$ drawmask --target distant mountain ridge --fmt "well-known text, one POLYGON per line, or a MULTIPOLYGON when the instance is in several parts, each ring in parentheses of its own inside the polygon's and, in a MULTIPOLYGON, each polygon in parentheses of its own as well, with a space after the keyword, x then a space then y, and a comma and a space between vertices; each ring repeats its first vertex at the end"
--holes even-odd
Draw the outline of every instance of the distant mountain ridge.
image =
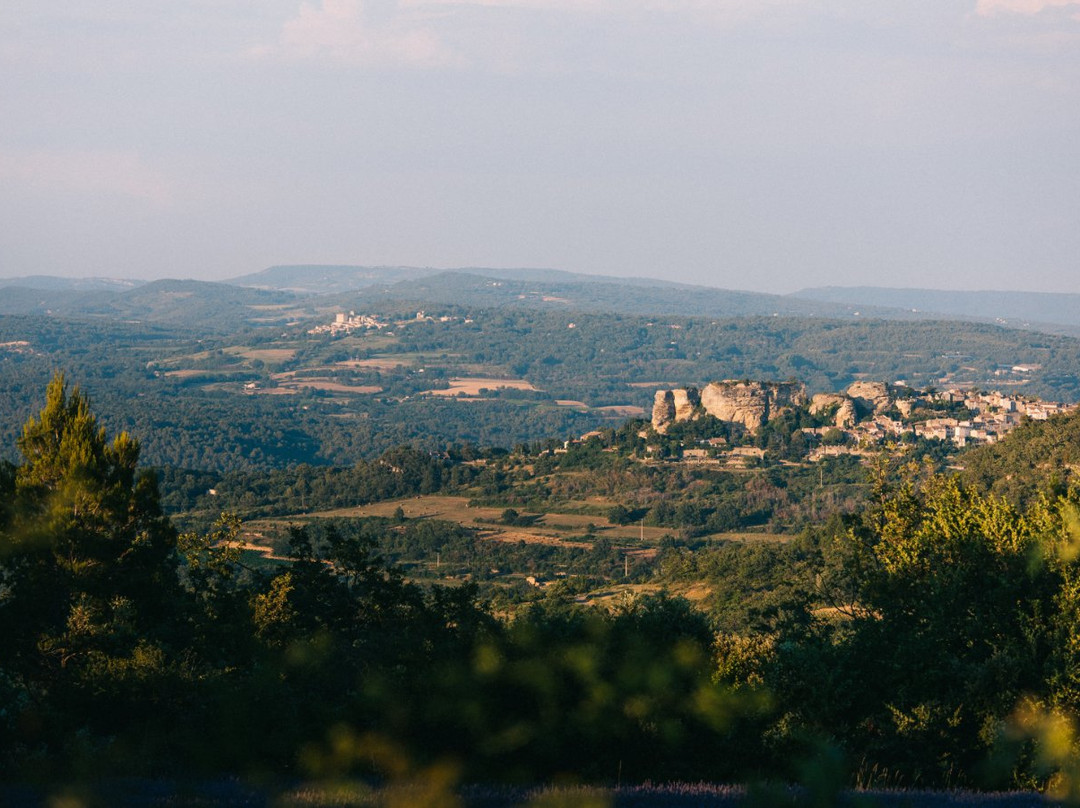
POLYGON ((243 326, 278 324, 312 316, 315 312, 290 292, 267 290, 204 281, 167 279, 135 284, 122 290, 95 288, 34 288, 18 285, 4 286, 0 299, 0 315, 34 315, 147 322, 214 331, 231 331, 243 326))
POLYGON ((26 276, 7 278, 0 278, 0 288, 8 288, 12 287, 48 291, 102 291, 123 292, 137 287, 146 283, 146 281, 133 279, 121 279, 98 277, 72 278, 46 275, 31 275, 26 276))
MULTIPOLYGON (((197 323, 212 328, 231 327, 236 321, 278 323, 331 309, 350 310, 379 305, 421 309, 436 305, 554 309, 650 316, 787 316, 850 319, 856 312, 851 305, 677 283, 656 279, 588 275, 541 268, 434 270, 426 267, 280 266, 220 283, 197 280, 160 280, 117 288, 113 286, 74 289, 75 280, 56 279, 37 288, 9 285, 0 304, 0 314, 45 314, 57 316, 109 317, 152 322, 197 323)), ((888 319, 914 319, 908 312, 864 308, 860 316, 888 319)))
POLYGON ((443 270, 416 267, 396 266, 311 265, 276 265, 260 271, 224 280, 230 285, 291 292, 303 295, 319 295, 346 292, 382 284, 391 284, 406 280, 414 280, 438 273, 443 270))
POLYGON ((850 305, 861 305, 908 310, 915 313, 995 321, 1001 324, 1017 327, 1031 327, 1058 325, 1080 328, 1080 294, 974 290, 954 290, 910 289, 866 286, 854 287, 829 286, 804 289, 794 293, 789 297, 850 305))
MULTIPOLYGON (((783 296, 644 280, 590 276, 587 282, 570 275, 571 280, 522 279, 476 274, 460 271, 446 271, 438 274, 385 286, 371 286, 335 297, 341 307, 354 308, 365 304, 396 301, 416 305, 433 304, 495 307, 500 306, 557 309, 587 312, 607 312, 627 315, 728 317, 737 316, 799 316, 850 319, 855 308, 845 304, 800 300, 783 296)), ((861 315, 889 319, 915 319, 903 311, 880 311, 867 308, 861 315)))
POLYGON ((616 282, 647 287, 664 286, 676 288, 687 285, 653 278, 623 278, 614 276, 592 275, 548 268, 518 268, 472 267, 445 268, 400 266, 314 265, 276 265, 261 271, 228 279, 226 283, 242 286, 290 291, 300 294, 329 294, 352 291, 379 285, 390 285, 442 275, 470 275, 509 281, 551 283, 609 283, 616 282))
MULTIPOLYGON (((327 265, 283 265, 231 279, 229 283, 261 289, 270 289, 317 297, 348 310, 369 303, 397 301, 417 305, 523 306, 650 315, 725 316, 806 316, 850 318, 857 308, 843 303, 796 299, 792 297, 679 283, 653 278, 591 275, 546 268, 481 268, 440 269, 415 267, 327 265)), ((861 316, 895 319, 914 319, 909 312, 883 310, 864 306, 861 316)))
POLYGON ((856 317, 906 320, 947 319, 973 320, 1074 335, 1080 334, 1080 295, 999 291, 953 291, 875 287, 817 287, 781 295, 681 283, 654 278, 593 275, 546 268, 465 267, 453 269, 426 267, 338 265, 283 265, 231 279, 227 283, 315 296, 361 292, 364 299, 483 305, 560 305, 573 309, 610 311, 629 314, 679 314, 709 316, 789 316, 856 317), (494 286, 491 281, 503 281, 503 287, 494 286))
POLYGON ((0 313, 131 319, 152 322, 191 322, 214 328, 231 328, 238 321, 251 325, 289 322, 323 314, 330 309, 351 310, 383 304, 421 309, 436 305, 556 309, 629 315, 726 317, 777 316, 899 320, 958 320, 988 322, 1010 327, 1080 336, 1080 294, 986 291, 952 291, 874 287, 818 287, 780 295, 678 283, 655 278, 591 275, 547 268, 509 268, 473 267, 448 270, 426 266, 278 265, 222 282, 28 276, 0 280, 0 313))

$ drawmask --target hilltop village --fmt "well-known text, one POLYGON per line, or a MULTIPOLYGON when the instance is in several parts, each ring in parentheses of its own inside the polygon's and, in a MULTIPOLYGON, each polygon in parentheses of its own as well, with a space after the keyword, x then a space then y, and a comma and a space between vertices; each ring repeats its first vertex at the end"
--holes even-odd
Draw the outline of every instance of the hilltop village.
MULTIPOLYGON (((313 327, 306 332, 310 335, 317 335, 328 334, 332 336, 338 336, 360 330, 383 330, 392 324, 383 321, 372 315, 358 314, 353 310, 348 313, 340 312, 336 313, 334 321, 313 327)), ((414 322, 435 321, 444 323, 453 321, 460 318, 445 315, 438 317, 429 316, 425 311, 417 311, 414 322)), ((395 325, 407 325, 410 321, 398 321, 395 325)), ((469 324, 473 321, 466 318, 465 323, 469 324)))
POLYGON ((890 443, 903 443, 923 439, 947 442, 959 448, 998 441, 1026 419, 1041 420, 1075 409, 1077 405, 1043 401, 1030 397, 972 390, 920 391, 903 385, 863 381, 852 384, 844 393, 821 393, 809 396, 802 384, 730 380, 711 383, 702 388, 693 387, 656 391, 651 422, 653 435, 666 436, 674 426, 692 424, 711 416, 751 440, 734 440, 731 431, 721 436, 695 436, 697 445, 683 446, 683 459, 725 460, 730 464, 744 463, 764 455, 762 446, 745 445, 770 425, 785 416, 797 425, 810 420, 814 425, 795 426, 808 448, 807 461, 830 456, 868 453, 890 443))

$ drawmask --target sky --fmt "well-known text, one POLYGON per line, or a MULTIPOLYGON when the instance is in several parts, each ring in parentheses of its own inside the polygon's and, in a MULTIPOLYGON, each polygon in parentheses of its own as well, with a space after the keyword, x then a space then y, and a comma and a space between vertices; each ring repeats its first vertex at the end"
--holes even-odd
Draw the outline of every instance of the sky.
POLYGON ((547 267, 595 274, 654 277, 726 288, 781 293, 825 284, 1080 292, 1080 0, 169 0, 36 0, 0 5, 0 274, 222 280, 277 264, 547 267))

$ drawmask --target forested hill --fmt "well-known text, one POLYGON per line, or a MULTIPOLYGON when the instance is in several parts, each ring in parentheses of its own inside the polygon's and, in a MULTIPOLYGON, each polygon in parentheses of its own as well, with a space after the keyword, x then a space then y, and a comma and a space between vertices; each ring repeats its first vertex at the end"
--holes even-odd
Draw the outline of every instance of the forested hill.
POLYGON ((467 267, 452 269, 400 266, 282 265, 230 279, 222 284, 190 280, 141 281, 100 278, 57 278, 38 275, 0 280, 5 293, 0 302, 0 313, 109 317, 157 322, 200 322, 206 327, 227 327, 237 321, 256 323, 261 318, 244 309, 260 310, 262 322, 284 322, 343 306, 376 306, 386 304, 510 307, 643 315, 734 316, 783 316, 909 320, 950 319, 987 322, 1054 333, 1080 334, 1079 296, 1025 292, 834 287, 808 288, 786 296, 672 282, 655 278, 603 276, 540 268, 467 267))
POLYGON ((897 319, 919 319, 909 311, 869 306, 861 307, 827 301, 802 300, 791 297, 669 282, 650 278, 625 278, 587 275, 544 269, 467 268, 443 271, 408 267, 300 267, 273 267, 261 273, 234 279, 233 283, 260 288, 320 295, 320 302, 335 302, 350 309, 395 302, 417 306, 448 305, 525 308, 639 315, 679 315, 718 317, 741 316, 788 316, 829 317, 873 316, 897 319))
POLYGON ((591 275, 544 268, 512 268, 468 267, 445 269, 428 267, 333 265, 278 265, 258 272, 230 279, 226 282, 236 285, 296 292, 314 295, 337 293, 357 290, 376 285, 389 285, 449 273, 461 273, 494 279, 539 282, 586 283, 619 281, 642 286, 678 286, 671 282, 645 278, 614 278, 610 276, 591 275))
POLYGON ((141 285, 146 282, 140 280, 94 277, 78 277, 74 278, 44 275, 32 275, 6 278, 0 278, 0 288, 9 288, 14 287, 44 291, 77 291, 81 292, 96 291, 104 291, 121 292, 129 290, 141 285))
POLYGON ((1004 497, 1016 505, 1028 504, 1041 494, 1057 494, 1080 479, 1080 410, 1043 421, 1029 421, 1021 425, 1000 442, 976 448, 964 454, 961 462, 964 467, 962 478, 967 484, 989 493, 1004 497))
MULTIPOLYGON (((671 284, 642 284, 630 279, 592 279, 588 282, 542 281, 493 278, 464 272, 448 272, 413 281, 402 282, 389 287, 365 289, 357 298, 363 302, 388 300, 421 301, 446 305, 466 301, 473 305, 641 315, 674 315, 720 317, 741 316, 803 316, 832 317, 851 316, 855 309, 849 305, 797 300, 775 295, 671 284)), ((881 310, 877 315, 911 319, 907 313, 881 310)), ((873 315, 875 310, 867 309, 866 315, 873 315)))
MULTIPOLYGON (((437 271, 406 267, 328 267, 280 267, 225 283, 188 280, 163 280, 132 286, 66 284, 28 280, 22 284, 0 281, 6 292, 0 303, 0 313, 84 317, 105 317, 159 323, 197 323, 208 329, 226 332, 238 324, 283 323, 338 309, 384 308, 388 305, 428 308, 439 305, 491 308, 500 307, 642 315, 756 316, 853 317, 858 306, 681 284, 648 279, 587 276, 548 270, 486 270, 437 271)), ((915 319, 910 312, 863 306, 858 316, 915 319)))
POLYGON ((154 296, 145 306, 169 314, 168 326, 97 318, 0 316, 0 392, 8 404, 0 414, 1 452, 10 457, 22 422, 33 412, 37 393, 59 367, 78 378, 111 430, 126 429, 143 437, 144 458, 153 464, 224 470, 279 467, 302 463, 347 465, 405 443, 433 451, 464 442, 503 446, 556 437, 565 439, 649 413, 657 388, 702 385, 719 379, 802 380, 812 392, 842 390, 856 380, 904 381, 915 387, 978 386, 1069 402, 1080 399, 1080 341, 1068 337, 1029 333, 982 324, 778 317, 733 318, 651 317, 501 307, 479 308, 422 303, 417 308, 391 302, 365 310, 355 297, 341 306, 382 317, 387 326, 338 335, 309 333, 312 326, 333 320, 333 307, 319 317, 279 323, 293 311, 294 303, 241 305, 238 310, 205 298, 192 310, 187 287, 147 286, 130 293, 154 296), (249 318, 273 319, 274 327, 253 328, 249 318), (214 319, 213 310, 233 314, 214 319))
POLYGON ((442 272, 436 269, 400 266, 309 265, 277 265, 258 272, 231 278, 227 282, 236 286, 293 292, 306 295, 322 295, 353 291, 377 284, 386 285, 425 277, 442 272))
POLYGON ((89 285, 84 288, 74 285, 5 285, 0 296, 0 314, 45 316, 53 318, 143 322, 182 328, 193 333, 233 333, 242 328, 273 324, 280 325, 315 316, 319 310, 317 306, 301 301, 291 292, 250 288, 202 281, 161 280, 143 284, 113 285, 89 285))
POLYGON ((1080 328, 1080 296, 1029 292, 909 289, 872 287, 811 287, 785 296, 666 281, 655 278, 591 275, 552 269, 480 267, 441 269, 429 267, 328 265, 281 265, 227 281, 232 284, 315 295, 333 295, 363 290, 367 301, 383 299, 492 305, 539 306, 632 314, 681 314, 709 316, 754 315, 786 315, 834 317, 872 317, 894 319, 958 319, 991 322, 1014 327, 1074 333, 1080 328))
POLYGON ((800 290, 791 296, 801 299, 861 306, 900 309, 939 316, 978 319, 997 322, 1016 327, 1058 330, 1067 329, 1069 333, 1076 333, 1080 328, 1080 295, 1074 294, 1007 291, 906 289, 875 287, 819 287, 800 290))
POLYGON ((654 278, 587 275, 551 269, 464 268, 451 270, 397 266, 298 265, 274 267, 222 283, 190 280, 142 281, 37 277, 1 279, 0 313, 125 319, 157 323, 196 323, 205 330, 230 331, 238 325, 284 324, 342 309, 400 306, 423 308, 439 305, 492 308, 500 307, 649 316, 785 316, 847 319, 928 320, 943 318, 986 322, 1058 333, 1079 333, 1074 296, 1003 292, 948 292, 867 288, 808 289, 789 296, 670 282, 654 278))

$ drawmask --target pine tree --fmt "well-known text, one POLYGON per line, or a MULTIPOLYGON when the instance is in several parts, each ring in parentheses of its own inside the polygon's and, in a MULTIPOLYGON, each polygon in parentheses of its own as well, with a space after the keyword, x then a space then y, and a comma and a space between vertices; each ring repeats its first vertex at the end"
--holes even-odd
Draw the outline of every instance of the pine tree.
POLYGON ((48 744, 50 731, 57 737, 82 727, 109 734, 148 719, 153 702, 164 696, 162 684, 181 640, 183 595, 179 582, 175 532, 161 511, 154 475, 136 472, 139 443, 124 433, 109 442, 78 388, 69 392, 63 374, 58 373, 48 386, 45 405, 38 417, 29 419, 17 444, 25 460, 5 482, 7 506, 0 515, 0 675, 15 683, 34 719, 20 724, 37 727, 42 736, 23 741, 48 744))

